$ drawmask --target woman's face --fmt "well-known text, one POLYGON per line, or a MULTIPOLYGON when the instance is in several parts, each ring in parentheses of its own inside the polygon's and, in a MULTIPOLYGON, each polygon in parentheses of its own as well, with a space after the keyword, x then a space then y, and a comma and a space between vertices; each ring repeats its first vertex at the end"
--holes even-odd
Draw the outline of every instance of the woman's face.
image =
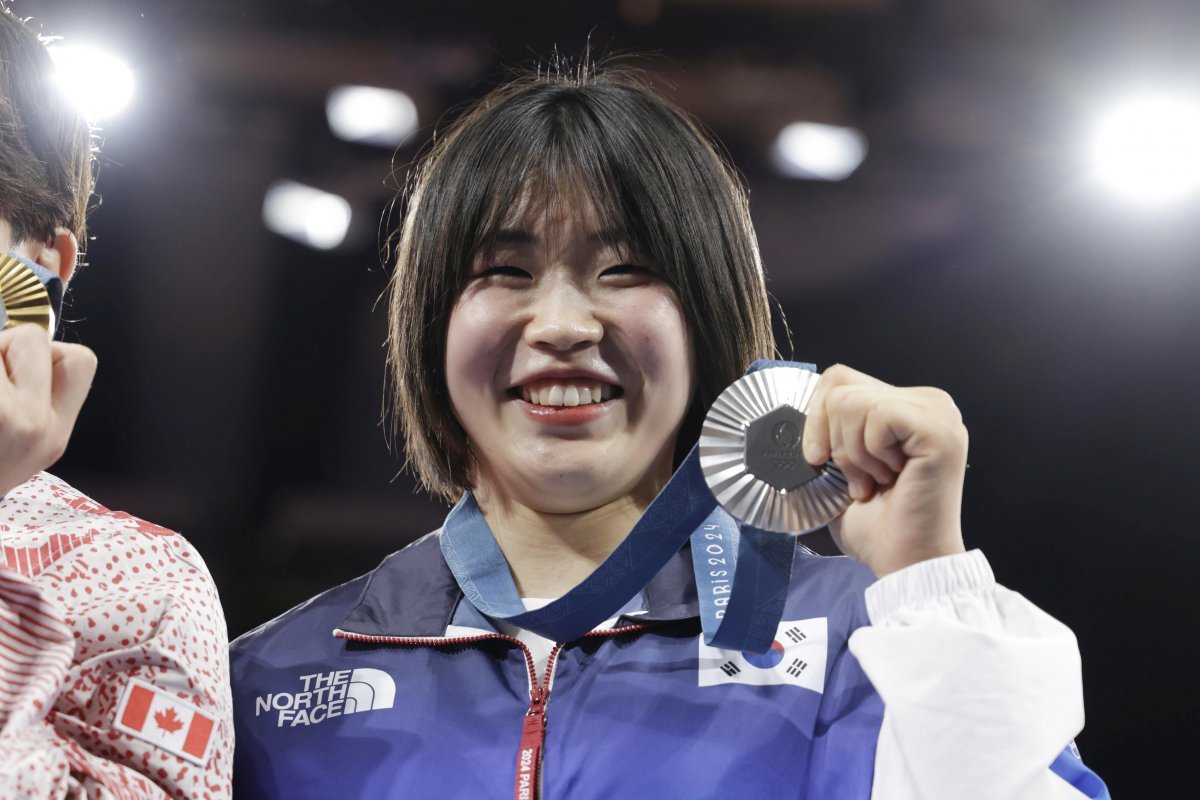
POLYGON ((447 334, 446 373, 454 413, 467 433, 476 464, 473 485, 490 499, 519 504, 544 513, 576 513, 630 498, 644 507, 670 475, 676 435, 694 392, 695 372, 691 338, 676 294, 640 263, 604 242, 585 212, 549 209, 535 198, 502 230, 495 255, 475 261, 469 281, 452 308, 447 334))

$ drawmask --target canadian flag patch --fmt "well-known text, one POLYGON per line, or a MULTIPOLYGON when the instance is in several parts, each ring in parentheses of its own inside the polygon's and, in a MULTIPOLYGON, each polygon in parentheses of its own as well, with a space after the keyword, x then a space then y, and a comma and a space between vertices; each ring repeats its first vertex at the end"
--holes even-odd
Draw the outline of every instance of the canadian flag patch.
POLYGON ((129 734, 199 766, 204 766, 208 759, 216 723, 215 718, 191 704, 176 698, 173 694, 151 684, 137 679, 130 679, 118 706, 114 728, 129 734))

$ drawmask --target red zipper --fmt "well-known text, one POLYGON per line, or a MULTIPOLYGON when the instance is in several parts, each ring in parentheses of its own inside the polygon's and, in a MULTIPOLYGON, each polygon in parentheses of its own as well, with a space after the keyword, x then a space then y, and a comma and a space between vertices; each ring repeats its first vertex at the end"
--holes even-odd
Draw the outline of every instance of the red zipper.
MULTIPOLYGON (((513 643, 520 647, 525 657, 530 687, 530 703, 523 719, 522 735, 518 753, 514 794, 515 800, 540 800, 546 726, 546 712, 556 659, 564 644, 558 642, 549 655, 543 680, 539 682, 531 652, 525 644, 514 637, 497 633, 466 637, 408 637, 365 635, 335 629, 335 637, 355 641, 378 644, 433 645, 470 643, 491 639, 502 639, 513 643)), ((588 632, 585 636, 598 637, 611 636, 647 628, 649 624, 639 623, 605 630, 588 632)))
POLYGON ((541 775, 544 750, 546 723, 546 709, 549 697, 552 676, 557 656, 564 644, 558 643, 552 650, 547 661, 546 671, 542 681, 538 681, 530 651, 522 644, 526 657, 530 680, 530 704, 523 721, 522 737, 518 754, 514 795, 515 800, 538 800, 541 795, 541 775))
POLYGON ((350 632, 339 629, 335 629, 332 634, 337 638, 375 644, 431 645, 471 643, 491 639, 502 639, 510 641, 523 647, 522 643, 513 637, 497 633, 490 633, 467 637, 409 637, 374 635, 369 635, 350 632))
POLYGON ((518 755, 514 798, 518 800, 536 800, 540 794, 540 780, 545 731, 545 707, 546 691, 541 687, 536 687, 531 694, 530 707, 524 718, 521 741, 518 755))

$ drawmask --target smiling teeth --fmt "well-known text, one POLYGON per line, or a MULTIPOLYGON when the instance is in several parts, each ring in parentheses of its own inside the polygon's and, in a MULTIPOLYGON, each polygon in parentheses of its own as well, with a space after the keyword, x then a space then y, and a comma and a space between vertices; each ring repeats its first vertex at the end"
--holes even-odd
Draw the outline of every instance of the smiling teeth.
POLYGON ((602 402, 612 396, 612 386, 598 382, 588 383, 557 383, 544 385, 539 388, 522 387, 522 396, 525 401, 536 405, 549 406, 576 406, 602 402))

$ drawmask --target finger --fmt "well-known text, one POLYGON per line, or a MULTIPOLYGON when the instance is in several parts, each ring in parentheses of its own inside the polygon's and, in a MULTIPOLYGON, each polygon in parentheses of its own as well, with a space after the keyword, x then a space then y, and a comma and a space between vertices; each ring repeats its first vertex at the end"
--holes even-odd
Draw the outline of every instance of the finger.
POLYGON ((832 451, 830 447, 830 426, 828 420, 827 399, 831 391, 841 386, 852 385, 887 387, 885 383, 841 364, 835 364, 822 373, 809 405, 803 442, 805 458, 810 464, 821 465, 832 458, 832 451))
POLYGON ((53 387, 51 401, 51 405, 60 424, 67 433, 72 429, 89 392, 97 369, 97 358, 93 351, 83 345, 59 343, 52 344, 53 387))
POLYGON ((919 388, 901 390, 887 408, 887 413, 882 419, 888 430, 878 434, 882 442, 895 440, 891 448, 904 458, 906 463, 915 458, 933 457, 938 459, 955 451, 965 450, 965 430, 958 409, 944 392, 919 388))
POLYGON ((832 461, 842 472, 846 479, 850 496, 854 499, 860 501, 866 501, 873 495, 877 487, 875 480, 869 473, 859 467, 847 458, 844 453, 835 450, 832 461))
MULTIPOLYGON (((897 475, 902 471, 907 459, 888 413, 871 413, 866 416, 862 435, 865 448, 876 459, 886 464, 891 471, 897 475)), ((884 408, 877 411, 883 412, 884 408)))
POLYGON ((874 490, 874 479, 856 463, 847 451, 844 438, 844 431, 836 404, 831 401, 832 397, 826 401, 826 407, 829 413, 829 429, 831 458, 846 477, 851 495, 855 500, 866 500, 874 490))
POLYGON ((880 415, 875 406, 876 397, 870 389, 849 401, 840 416, 842 431, 842 446, 847 458, 859 469, 869 474, 875 483, 882 486, 893 482, 899 470, 893 470, 889 464, 876 457, 871 451, 866 442, 865 431, 869 420, 880 415))
POLYGON ((890 384, 842 364, 836 364, 823 371, 820 382, 826 384, 827 390, 840 386, 855 385, 879 389, 892 388, 890 384))
MULTIPOLYGON (((846 477, 850 490, 851 497, 857 500, 868 500, 875 491, 877 480, 871 469, 876 461, 866 454, 857 418, 863 413, 851 400, 852 387, 838 386, 830 393, 825 406, 829 414, 829 438, 833 453, 833 461, 846 477)), ((879 476, 890 479, 886 469, 882 469, 879 476)))
POLYGON ((49 403, 51 371, 50 343, 45 330, 35 324, 27 323, 16 326, 8 331, 11 336, 3 353, 9 379, 18 392, 24 395, 32 402, 49 403))
POLYGON ((16 339, 16 332, 17 328, 6 329, 0 332, 0 359, 3 359, 3 369, 0 369, 0 392, 9 392, 14 391, 8 365, 8 352, 16 339))
POLYGON ((826 392, 819 382, 809 405, 802 437, 802 445, 805 459, 810 465, 819 466, 829 461, 832 455, 828 425, 828 416, 824 407, 826 392))

